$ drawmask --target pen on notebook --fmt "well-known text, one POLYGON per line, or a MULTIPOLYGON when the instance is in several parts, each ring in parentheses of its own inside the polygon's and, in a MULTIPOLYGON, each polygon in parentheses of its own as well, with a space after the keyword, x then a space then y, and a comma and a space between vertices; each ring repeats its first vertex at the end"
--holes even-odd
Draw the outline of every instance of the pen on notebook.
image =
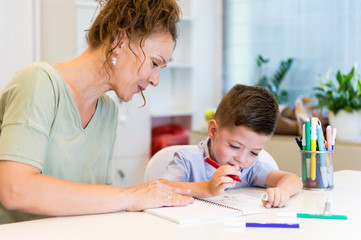
POLYGON ((237 228, 253 227, 260 228, 299 228, 302 226, 298 223, 265 223, 247 222, 224 222, 224 227, 237 228))
MULTIPOLYGON (((207 157, 206 156, 205 161, 212 166, 217 169, 218 168, 222 165, 220 165, 218 163, 211 159, 207 157)), ((235 175, 227 175, 230 177, 234 180, 240 182, 241 182, 241 178, 240 180, 239 176, 235 175)))
POLYGON ((296 218, 307 218, 326 219, 330 219, 343 220, 347 220, 347 216, 345 215, 341 215, 323 214, 312 214, 302 213, 284 212, 277 212, 276 215, 277 217, 296 218))

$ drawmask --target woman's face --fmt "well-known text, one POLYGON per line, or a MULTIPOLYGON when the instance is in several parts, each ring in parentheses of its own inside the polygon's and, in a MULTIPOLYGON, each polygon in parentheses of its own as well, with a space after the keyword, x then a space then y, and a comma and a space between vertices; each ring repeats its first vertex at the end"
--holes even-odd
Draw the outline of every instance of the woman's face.
POLYGON ((160 70, 166 66, 171 56, 173 49, 173 40, 171 34, 166 32, 159 32, 153 34, 145 40, 142 46, 144 53, 138 43, 131 43, 131 50, 128 46, 128 38, 124 38, 119 46, 115 49, 116 53, 117 62, 114 68, 114 74, 109 83, 111 87, 115 92, 119 98, 126 102, 130 101, 133 95, 145 90, 149 84, 157 86, 159 82, 160 70), (138 56, 137 58, 134 53, 138 56))

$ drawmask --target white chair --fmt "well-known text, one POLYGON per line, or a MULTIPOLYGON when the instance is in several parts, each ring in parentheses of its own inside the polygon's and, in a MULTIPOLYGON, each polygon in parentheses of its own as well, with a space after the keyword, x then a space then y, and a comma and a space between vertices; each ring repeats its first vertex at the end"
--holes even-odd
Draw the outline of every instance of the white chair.
MULTIPOLYGON (((175 152, 182 148, 194 146, 192 145, 176 145, 174 146, 170 146, 162 149, 155 154, 149 161, 145 169, 144 182, 147 182, 156 179, 158 179, 166 169, 166 168, 169 163, 173 158, 175 152)), ((268 163, 276 169, 279 170, 278 166, 276 162, 273 158, 266 150, 262 150, 259 155, 259 161, 263 161, 268 163)))
POLYGON ((150 181, 154 179, 158 179, 162 174, 165 170, 167 166, 173 158, 174 157, 174 153, 180 149, 186 147, 191 146, 193 145, 173 145, 175 146, 170 146, 162 149, 155 153, 149 161, 145 169, 144 182, 146 182, 150 181))

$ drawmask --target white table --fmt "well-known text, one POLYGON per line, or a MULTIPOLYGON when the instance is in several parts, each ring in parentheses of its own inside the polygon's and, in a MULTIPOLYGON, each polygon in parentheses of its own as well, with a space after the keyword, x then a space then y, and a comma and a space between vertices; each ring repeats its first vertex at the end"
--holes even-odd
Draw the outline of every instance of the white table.
MULTIPOLYGON (((303 190, 289 201, 289 209, 274 209, 264 214, 251 215, 234 218, 227 221, 272 222, 284 222, 293 220, 276 218, 275 211, 295 211, 309 213, 323 213, 325 200, 328 198, 332 200, 332 213, 348 215, 349 220, 303 219, 295 219, 293 221, 302 223, 302 229, 284 229, 254 228, 240 229, 223 227, 223 221, 215 221, 189 225, 180 225, 143 212, 123 212, 108 214, 51 218, 11 224, 0 225, 0 240, 35 239, 39 240, 74 239, 84 239, 88 240, 97 239, 101 240, 116 239, 140 239, 145 240, 158 239, 205 239, 209 240, 214 239, 291 239, 324 240, 335 239, 339 240, 348 239, 360 239, 361 223, 361 208, 359 203, 361 198, 361 171, 342 170, 334 174, 335 188, 330 191, 315 191, 303 190)), ((259 194, 264 190, 252 188, 244 190, 255 194, 259 194)))

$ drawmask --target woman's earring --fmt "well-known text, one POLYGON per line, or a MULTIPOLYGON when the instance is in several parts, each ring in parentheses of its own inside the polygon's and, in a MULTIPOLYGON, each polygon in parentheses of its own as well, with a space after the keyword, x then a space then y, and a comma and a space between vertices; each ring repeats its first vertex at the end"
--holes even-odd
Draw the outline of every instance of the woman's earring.
POLYGON ((113 66, 115 66, 117 62, 116 54, 114 52, 114 56, 112 58, 112 62, 113 66))

